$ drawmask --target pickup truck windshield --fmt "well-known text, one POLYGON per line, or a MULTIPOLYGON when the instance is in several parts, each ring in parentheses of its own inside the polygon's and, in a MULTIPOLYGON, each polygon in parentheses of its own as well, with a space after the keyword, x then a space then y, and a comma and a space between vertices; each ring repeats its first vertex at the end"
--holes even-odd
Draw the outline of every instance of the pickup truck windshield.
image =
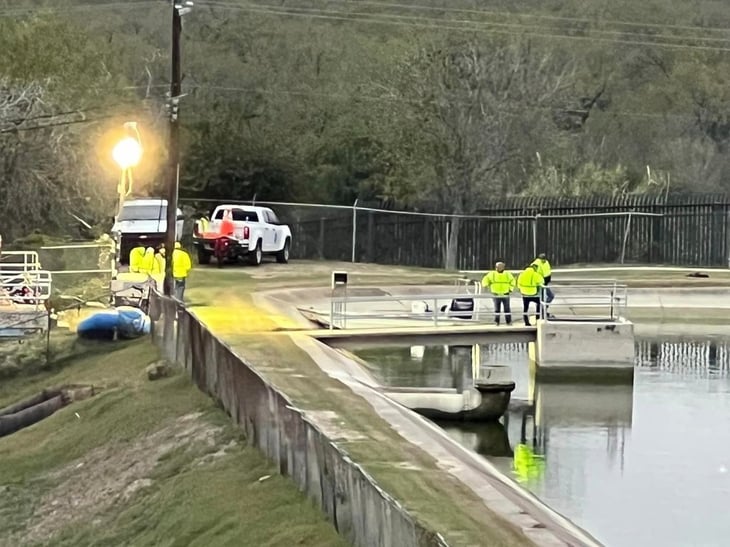
POLYGON ((136 205, 134 206, 123 206, 119 220, 125 221, 165 220, 167 212, 165 206, 136 205))

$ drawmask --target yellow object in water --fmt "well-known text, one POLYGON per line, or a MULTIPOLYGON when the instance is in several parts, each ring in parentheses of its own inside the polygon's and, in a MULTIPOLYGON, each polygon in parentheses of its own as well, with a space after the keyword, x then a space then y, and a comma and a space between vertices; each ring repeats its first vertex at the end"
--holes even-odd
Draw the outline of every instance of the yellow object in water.
POLYGON ((544 457, 540 455, 535 454, 533 450, 526 444, 518 444, 514 450, 514 470, 519 482, 530 482, 540 478, 544 474, 545 464, 544 457))

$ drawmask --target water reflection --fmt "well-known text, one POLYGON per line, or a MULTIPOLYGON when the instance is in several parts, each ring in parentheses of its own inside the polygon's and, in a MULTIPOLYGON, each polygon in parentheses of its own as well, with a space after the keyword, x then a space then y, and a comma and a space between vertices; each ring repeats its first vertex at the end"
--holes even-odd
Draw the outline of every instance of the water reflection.
POLYGON ((446 353, 442 347, 425 347, 422 361, 411 361, 408 347, 399 357, 389 348, 375 359, 374 370, 387 360, 381 378, 409 385, 451 387, 455 384, 454 365, 464 373, 466 357, 478 355, 479 364, 511 364, 517 387, 512 399, 517 399, 499 424, 443 424, 444 429, 458 442, 489 459, 506 474, 514 478, 555 509, 582 526, 607 545, 627 546, 664 545, 725 545, 730 534, 730 521, 719 515, 730 502, 730 437, 727 433, 727 418, 730 414, 730 342, 725 339, 696 339, 644 340, 637 341, 637 366, 633 384, 615 385, 562 384, 536 382, 527 360, 526 347, 482 346, 480 352, 462 350, 446 353))
POLYGON ((382 386, 396 387, 454 388, 459 392, 473 383, 473 378, 479 375, 480 370, 496 365, 510 365, 516 388, 512 395, 512 399, 527 399, 529 386, 529 368, 524 366, 528 357, 527 344, 503 344, 497 345, 441 346, 420 346, 406 347, 366 348, 354 352, 367 363, 367 368, 382 386))

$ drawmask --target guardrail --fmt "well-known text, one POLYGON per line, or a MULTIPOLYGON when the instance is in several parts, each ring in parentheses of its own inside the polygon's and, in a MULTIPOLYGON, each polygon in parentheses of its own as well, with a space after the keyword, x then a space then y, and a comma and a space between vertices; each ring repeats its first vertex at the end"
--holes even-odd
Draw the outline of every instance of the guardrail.
POLYGON ((51 297, 52 291, 52 272, 40 269, 40 264, 37 253, 33 251, 4 251, 0 257, 0 303, 32 305, 38 307, 51 297))
MULTIPOLYGON (((465 282, 465 289, 446 293, 373 296, 349 296, 345 294, 334 294, 330 302, 329 329, 338 329, 394 326, 413 326, 413 322, 428 322, 436 326, 447 324, 451 325, 463 323, 492 323, 509 315, 518 324, 523 318, 523 307, 516 304, 522 300, 520 293, 514 293, 510 296, 511 312, 494 312, 494 295, 481 292, 481 285, 465 282)), ((559 284, 552 285, 539 293, 540 312, 533 303, 526 315, 539 317, 546 320, 595 320, 614 321, 623 316, 627 305, 627 285, 611 281, 594 283, 559 284)))
POLYGON ((7 272, 19 272, 36 271, 41 269, 41 267, 38 253, 35 251, 3 251, 0 255, 0 270, 7 272))
POLYGON ((602 320, 615 321, 624 316, 628 305, 628 289, 626 284, 612 281, 592 282, 576 282, 551 284, 540 291, 540 318, 548 320, 560 319, 565 320, 602 320))

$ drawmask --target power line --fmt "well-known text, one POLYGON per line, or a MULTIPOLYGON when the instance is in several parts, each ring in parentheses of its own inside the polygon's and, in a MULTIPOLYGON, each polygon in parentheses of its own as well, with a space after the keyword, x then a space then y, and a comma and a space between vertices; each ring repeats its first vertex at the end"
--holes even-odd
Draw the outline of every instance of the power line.
POLYGON ((0 17, 10 17, 19 16, 36 13, 55 13, 67 11, 79 11, 116 8, 122 8, 142 6, 150 6, 155 5, 159 6, 162 4, 157 0, 132 0, 124 2, 92 3, 84 3, 64 5, 56 5, 36 6, 5 8, 0 8, 0 17))
MULTIPOLYGON (((694 44, 681 44, 642 40, 615 39, 598 36, 583 36, 526 31, 521 33, 513 30, 502 30, 487 27, 496 25, 488 23, 467 21, 470 27, 459 25, 460 21, 442 19, 389 14, 372 14, 360 12, 347 12, 307 8, 298 8, 292 7, 284 8, 268 5, 247 6, 217 2, 204 2, 208 7, 220 9, 289 17, 302 17, 312 19, 339 21, 353 23, 365 23, 428 29, 433 30, 450 30, 464 32, 472 32, 518 36, 528 36, 547 39, 558 39, 600 42, 636 46, 651 46, 668 48, 680 50, 692 50, 722 52, 730 52, 730 47, 707 46, 694 44), (444 22, 454 22, 458 25, 445 25, 444 22), (430 21, 426 24, 420 21, 430 21)), ((522 24, 519 28, 531 28, 522 24)))
MULTIPOLYGON (((489 26, 527 30, 528 29, 554 31, 560 33, 566 31, 586 32, 622 36, 627 34, 640 38, 648 38, 654 40, 693 40, 703 42, 715 42, 726 43, 730 42, 730 36, 725 38, 697 36, 682 36, 662 34, 649 34, 626 29, 621 30, 609 29, 575 27, 571 29, 548 27, 544 25, 490 21, 479 21, 460 19, 444 19, 429 17, 401 15, 384 12, 377 13, 357 12, 341 12, 332 13, 349 14, 363 16, 388 16, 405 20, 416 20, 434 22, 445 21, 460 24, 489 26)), ((445 9, 416 5, 394 4, 380 2, 360 1, 356 5, 371 5, 401 9, 426 9, 450 12, 478 14, 494 14, 499 12, 486 12, 478 10, 445 9)), ((331 11, 318 8, 278 7, 276 9, 290 10, 303 12, 318 11, 331 11)), ((212 0, 208 3, 212 5, 240 6, 240 4, 212 0)), ((574 18, 572 22, 579 22, 583 25, 590 24, 590 20, 574 18)), ((341 4, 354 5, 350 0, 339 0, 341 4)), ((571 18, 560 18, 566 20, 571 18)))
POLYGON ((405 4, 366 0, 358 0, 354 2, 350 0, 328 0, 331 2, 348 4, 369 5, 401 9, 432 11, 451 13, 459 13, 505 17, 540 19, 562 22, 572 22, 584 24, 599 24, 622 25, 630 27, 687 30, 703 32, 725 32, 730 33, 730 28, 696 26, 628 21, 605 19, 595 19, 537 14, 475 9, 429 6, 418 4, 405 4))
POLYGON ((94 118, 87 118, 76 120, 71 120, 27 127, 15 127, 3 129, 0 129, 0 134, 11 133, 19 133, 56 127, 72 125, 84 123, 94 123, 101 120, 115 117, 114 114, 95 116, 94 118))

